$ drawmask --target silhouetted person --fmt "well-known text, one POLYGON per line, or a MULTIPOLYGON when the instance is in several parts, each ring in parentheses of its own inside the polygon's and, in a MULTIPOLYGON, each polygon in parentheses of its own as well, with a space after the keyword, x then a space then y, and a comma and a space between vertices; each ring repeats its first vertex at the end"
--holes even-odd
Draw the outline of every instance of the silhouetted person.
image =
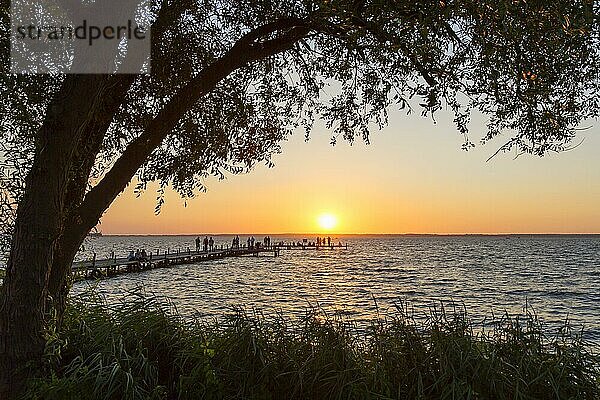
POLYGON ((201 241, 199 237, 198 236, 195 240, 196 252, 199 252, 200 248, 201 241))
POLYGON ((248 237, 247 241, 247 245, 249 249, 251 246, 251 241, 250 237, 248 237))
POLYGON ((331 237, 327 237, 327 244, 330 248, 331 246, 331 237))
POLYGON ((210 237, 209 241, 209 245, 210 251, 213 251, 214 245, 214 241, 213 237, 210 237))
POLYGON ((203 251, 206 252, 208 251, 208 239, 206 236, 203 241, 203 251))

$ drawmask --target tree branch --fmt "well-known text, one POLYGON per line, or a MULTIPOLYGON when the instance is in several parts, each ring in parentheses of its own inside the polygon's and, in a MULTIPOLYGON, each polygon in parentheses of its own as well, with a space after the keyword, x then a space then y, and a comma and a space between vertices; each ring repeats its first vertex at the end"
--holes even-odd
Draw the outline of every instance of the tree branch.
POLYGON ((299 40, 311 31, 310 25, 302 19, 285 18, 260 27, 243 36, 224 56, 203 70, 174 96, 150 123, 144 133, 130 143, 121 156, 103 178, 86 196, 78 211, 78 219, 82 229, 89 230, 95 225, 102 214, 121 191, 125 188, 139 168, 172 130, 180 119, 197 101, 211 90, 223 79, 235 70, 251 62, 277 54, 290 49, 299 40), (276 36, 259 42, 261 38, 269 37, 274 34, 276 36))

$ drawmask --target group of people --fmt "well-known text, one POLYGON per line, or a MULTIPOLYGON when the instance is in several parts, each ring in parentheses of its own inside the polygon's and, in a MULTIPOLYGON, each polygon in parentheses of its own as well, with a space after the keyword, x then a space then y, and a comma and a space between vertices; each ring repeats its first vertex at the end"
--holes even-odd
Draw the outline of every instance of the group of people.
MULTIPOLYGON (((205 252, 216 250, 215 241, 211 235, 211 237, 205 236, 204 239, 197 237, 195 239, 195 244, 196 252, 200 252, 200 249, 205 252)), ((331 237, 323 238, 318 237, 315 242, 307 242, 307 239, 303 239, 303 242, 298 241, 297 243, 293 242, 287 246, 314 246, 318 247, 325 246, 335 246, 335 243, 332 243, 331 237)), ((261 242, 256 240, 254 236, 249 236, 246 241, 247 249, 262 248, 271 248, 272 244, 270 236, 265 236, 261 242)), ((138 249, 129 251, 128 261, 148 261, 148 255, 145 249, 138 249)), ((232 240, 232 249, 237 249, 241 248, 240 243, 240 238, 237 234, 232 240)), ((284 242, 282 241, 278 243, 275 243, 275 246, 284 246, 284 242)), ((337 245, 341 247, 341 242, 337 245)))
POLYGON ((145 249, 136 249, 134 253, 134 250, 130 250, 128 257, 128 261, 147 261, 148 257, 147 253, 145 249))
POLYGON ((266 246, 267 248, 271 246, 271 240, 270 236, 265 236, 263 240, 263 244, 265 248, 266 246))
POLYGON ((308 246, 309 247, 332 247, 336 246, 338 247, 342 247, 341 240, 336 244, 331 237, 323 238, 317 237, 315 242, 311 242, 304 238, 302 242, 300 241, 288 243, 280 242, 278 246, 299 247, 304 247, 308 246))
MULTIPOLYGON (((266 235, 260 243, 254 236, 247 237, 245 246, 241 246, 241 242, 238 234, 232 239, 231 246, 232 249, 239 249, 243 247, 250 249, 259 248, 269 248, 273 246, 284 246, 284 242, 282 241, 278 243, 272 244, 271 237, 266 235)), ((305 239, 301 242, 292 242, 290 246, 304 246, 329 247, 336 246, 331 237, 317 237, 315 242, 309 242, 305 239)), ((213 238, 206 236, 202 241, 199 236, 195 239, 196 243, 196 251, 200 251, 201 246, 202 244, 202 251, 206 252, 215 250, 215 242, 213 238)), ((336 245, 341 247, 341 242, 336 245)))
MULTIPOLYGON (((256 247, 261 247, 261 243, 256 240, 254 236, 249 236, 246 241, 247 245, 247 248, 252 249, 256 247)), ((239 236, 236 236, 232 241, 232 248, 235 249, 239 249, 240 247, 240 240, 239 236)), ((262 246, 263 247, 267 248, 271 246, 271 238, 268 236, 263 237, 262 246)))
POLYGON ((318 237, 317 240, 317 247, 324 246, 331 246, 331 237, 323 238, 318 237))
POLYGON ((237 236, 233 238, 232 243, 232 249, 235 249, 240 248, 240 240, 239 236, 237 236))
POLYGON ((199 252, 200 250, 201 244, 202 242, 202 249, 204 252, 213 251, 215 243, 213 237, 208 238, 210 237, 205 236, 205 237, 202 241, 198 236, 195 240, 196 251, 199 252))
MULTIPOLYGON (((202 251, 207 252, 211 251, 216 250, 215 241, 212 237, 205 236, 204 240, 199 237, 195 239, 196 252, 202 251)), ((254 236, 249 236, 246 241, 247 248, 251 249, 261 247, 267 248, 271 247, 271 236, 265 236, 261 242, 257 241, 254 236)), ((240 243, 240 238, 238 234, 232 239, 231 248, 233 249, 237 249, 241 248, 240 243)))

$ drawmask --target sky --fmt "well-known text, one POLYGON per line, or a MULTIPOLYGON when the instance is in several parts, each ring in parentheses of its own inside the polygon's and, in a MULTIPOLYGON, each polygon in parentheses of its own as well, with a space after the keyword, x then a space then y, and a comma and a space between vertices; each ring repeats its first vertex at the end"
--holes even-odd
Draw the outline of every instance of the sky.
POLYGON ((477 140, 483 135, 485 120, 477 115, 471 125, 471 140, 477 144, 475 149, 467 151, 460 149, 464 139, 457 132, 448 115, 439 114, 436 121, 413 114, 408 116, 403 112, 391 112, 389 125, 383 131, 373 131, 369 146, 359 140, 352 145, 341 141, 335 146, 329 145, 331 133, 317 126, 309 141, 305 142, 302 132, 293 135, 284 144, 282 153, 274 157, 274 168, 259 165, 249 174, 230 176, 225 180, 208 179, 208 191, 185 203, 173 192, 167 192, 166 202, 159 216, 154 215, 156 192, 151 188, 139 198, 134 197, 132 184, 118 198, 103 217, 99 229, 105 234, 328 233, 442 234, 551 233, 600 233, 600 122, 590 123, 591 128, 581 131, 576 143, 583 142, 571 151, 540 157, 525 155, 516 158, 514 153, 500 154, 490 161, 486 161, 509 137, 501 137, 482 146, 477 140))

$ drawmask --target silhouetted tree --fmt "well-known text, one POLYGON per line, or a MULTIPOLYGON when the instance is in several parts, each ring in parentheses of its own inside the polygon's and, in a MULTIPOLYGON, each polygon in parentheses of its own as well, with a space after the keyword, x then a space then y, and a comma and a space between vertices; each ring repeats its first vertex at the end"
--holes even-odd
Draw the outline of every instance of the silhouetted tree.
MULTIPOLYGON (((458 132, 465 137, 464 148, 471 147, 467 127, 472 109, 489 117, 484 142, 503 133, 508 136, 502 149, 541 155, 566 149, 582 121, 599 116, 599 72, 598 2, 590 0, 320 0, 270 0, 248 1, 222 0, 164 0, 152 5, 151 75, 2 75, 0 79, 0 141, 2 221, 8 254, 6 274, 0 296, 0 398, 13 394, 44 353, 44 330, 54 312, 61 313, 69 286, 70 265, 85 236, 135 176, 142 191, 148 182, 158 181, 163 189, 168 183, 184 197, 199 191, 206 176, 247 171, 257 162, 267 162, 294 128, 303 127, 308 135, 315 119, 323 120, 335 138, 369 140, 369 128, 385 126, 389 108, 418 109, 426 117, 443 108, 453 111, 458 132)), ((8 65, 9 1, 3 0, 0 7, 2 66, 8 65)))

